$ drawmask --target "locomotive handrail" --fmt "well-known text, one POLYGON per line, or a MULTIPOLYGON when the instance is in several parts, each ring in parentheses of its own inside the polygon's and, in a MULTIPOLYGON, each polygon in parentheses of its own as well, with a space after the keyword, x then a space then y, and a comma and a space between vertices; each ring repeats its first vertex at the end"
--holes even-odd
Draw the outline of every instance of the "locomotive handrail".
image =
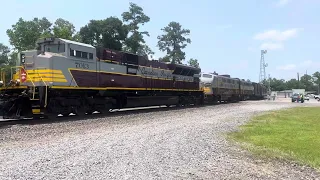
POLYGON ((3 81, 3 82, 4 87, 6 83, 5 82, 5 73, 4 69, 7 69, 5 68, 1 68, 0 71, 1 71, 1 75, 0 80, 3 81))
MULTIPOLYGON (((13 73, 12 70, 14 68, 20 68, 24 70, 28 78, 29 75, 25 68, 22 66, 13 66, 15 67, 11 67, 11 77, 13 77, 13 73)), ((35 85, 32 79, 30 79, 31 82, 33 86, 33 93, 32 91, 33 95, 33 99, 34 99, 35 93, 35 85)))
MULTIPOLYGON (((46 92, 45 93, 45 102, 44 107, 48 106, 47 105, 47 95, 48 87, 47 83, 43 80, 43 77, 39 74, 41 73, 37 72, 38 76, 39 78, 40 76, 41 81, 44 83, 46 92)), ((30 80, 33 86, 32 98, 33 98, 34 100, 36 91, 35 84, 32 79, 31 77, 30 80)), ((13 68, 22 68, 25 72, 28 78, 29 75, 25 68, 22 66, 17 66, 15 67, 10 67, 13 68)), ((48 69, 43 67, 39 67, 36 69, 40 69, 42 68, 44 69, 48 69)))
MULTIPOLYGON (((46 82, 44 81, 42 75, 41 77, 39 71, 37 71, 37 72, 39 76, 40 77, 42 82, 44 83, 45 87, 45 92, 46 90, 45 95, 45 102, 44 107, 48 106, 47 105, 47 98, 48 86, 46 82)), ((38 68, 37 69, 37 70, 40 69, 48 69, 44 67, 40 67, 38 68)))
MULTIPOLYGON (((24 70, 28 78, 29 73, 28 75, 28 73, 24 67, 22 66, 15 66, 11 67, 11 71, 13 68, 20 68, 24 70)), ((35 87, 35 85, 33 81, 32 80, 31 78, 31 82, 34 87, 35 87)), ((12 78, 13 76, 13 72, 10 73, 12 73, 11 76, 12 78)))

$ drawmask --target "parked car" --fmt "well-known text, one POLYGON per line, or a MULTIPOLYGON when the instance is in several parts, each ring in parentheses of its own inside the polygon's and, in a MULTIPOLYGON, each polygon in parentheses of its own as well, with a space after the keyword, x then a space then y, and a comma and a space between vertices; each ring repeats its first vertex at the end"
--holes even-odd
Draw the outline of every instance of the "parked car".
POLYGON ((316 99, 319 99, 319 95, 314 95, 315 100, 316 99))
POLYGON ((305 100, 309 101, 310 98, 309 95, 305 95, 304 97, 304 101, 305 100))
POLYGON ((301 94, 297 93, 296 93, 294 94, 293 94, 291 98, 292 100, 292 102, 299 102, 303 103, 304 101, 303 95, 302 97, 301 94))

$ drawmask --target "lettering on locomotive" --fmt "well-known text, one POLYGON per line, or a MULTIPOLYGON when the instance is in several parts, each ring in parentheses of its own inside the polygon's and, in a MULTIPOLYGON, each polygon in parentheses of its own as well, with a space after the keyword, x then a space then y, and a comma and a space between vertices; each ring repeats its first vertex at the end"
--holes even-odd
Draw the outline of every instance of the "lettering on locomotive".
POLYGON ((89 69, 89 64, 85 63, 80 62, 82 63, 79 62, 75 62, 76 68, 87 69, 89 69))
POLYGON ((158 74, 155 70, 154 72, 152 68, 151 71, 148 67, 148 69, 145 67, 139 67, 139 69, 143 75, 144 75, 158 76, 158 74))

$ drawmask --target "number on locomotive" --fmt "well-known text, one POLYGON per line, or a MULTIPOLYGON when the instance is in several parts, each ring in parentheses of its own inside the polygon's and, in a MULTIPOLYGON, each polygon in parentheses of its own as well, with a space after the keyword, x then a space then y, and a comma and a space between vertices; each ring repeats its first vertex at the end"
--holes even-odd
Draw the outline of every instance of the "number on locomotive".
POLYGON ((87 69, 89 69, 89 64, 85 63, 83 63, 75 62, 76 68, 87 69))

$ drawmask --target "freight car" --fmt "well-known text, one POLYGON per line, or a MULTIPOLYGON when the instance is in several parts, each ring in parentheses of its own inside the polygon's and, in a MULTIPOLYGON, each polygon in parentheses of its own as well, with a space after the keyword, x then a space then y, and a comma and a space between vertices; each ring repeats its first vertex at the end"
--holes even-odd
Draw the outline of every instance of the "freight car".
POLYGON ((201 87, 204 91, 204 101, 207 102, 212 102, 212 103, 224 101, 229 102, 235 102, 247 100, 254 94, 254 89, 253 85, 249 82, 247 82, 238 78, 231 78, 230 75, 219 75, 216 73, 208 73, 202 72, 200 75, 200 85, 201 87))
POLYGON ((112 109, 118 109, 132 107, 171 105, 185 106, 190 105, 197 105, 203 103, 203 93, 199 86, 199 75, 201 69, 183 65, 166 63, 150 60, 138 55, 103 48, 59 38, 45 38, 37 41, 38 46, 36 50, 25 51, 21 53, 17 66, 13 68, 16 72, 11 74, 12 80, 7 84, 2 77, 1 100, 1 114, 4 119, 18 119, 33 118, 36 116, 43 118, 49 118, 74 114, 78 115, 109 112, 112 109))

